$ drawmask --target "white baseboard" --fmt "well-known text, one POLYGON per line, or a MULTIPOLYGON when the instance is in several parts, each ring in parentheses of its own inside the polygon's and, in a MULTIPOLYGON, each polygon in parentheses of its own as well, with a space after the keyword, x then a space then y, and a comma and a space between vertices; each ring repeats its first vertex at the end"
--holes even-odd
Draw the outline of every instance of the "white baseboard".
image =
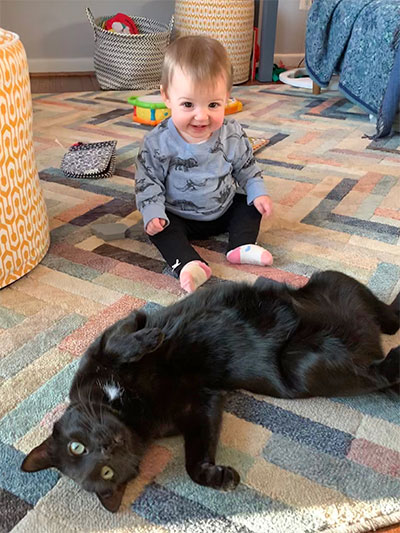
POLYGON ((79 58, 40 58, 28 59, 29 71, 32 73, 39 73, 76 72, 83 72, 94 71, 93 57, 83 57, 79 58))
MULTIPOLYGON (((93 57, 82 57, 78 58, 38 58, 28 59, 29 69, 31 73, 38 73, 42 72, 46 73, 67 72, 83 72, 94 71, 93 57)), ((281 60, 286 67, 296 67, 304 57, 304 53, 297 54, 274 54, 274 62, 278 64, 281 60)))

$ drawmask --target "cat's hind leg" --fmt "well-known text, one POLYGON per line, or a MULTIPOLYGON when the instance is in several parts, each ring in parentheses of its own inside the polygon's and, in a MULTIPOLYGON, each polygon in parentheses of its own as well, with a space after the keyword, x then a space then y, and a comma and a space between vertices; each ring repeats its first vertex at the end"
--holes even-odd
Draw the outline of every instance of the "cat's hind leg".
POLYGON ((355 301, 362 302, 366 311, 371 314, 374 320, 379 326, 382 333, 392 335, 398 331, 400 326, 400 293, 390 305, 383 302, 366 286, 355 279, 343 273, 335 271, 324 271, 313 274, 308 283, 298 291, 299 296, 303 295, 309 298, 315 297, 319 294, 325 294, 331 297, 332 301, 343 302, 351 295, 353 296, 348 301, 349 305, 357 305, 355 301))

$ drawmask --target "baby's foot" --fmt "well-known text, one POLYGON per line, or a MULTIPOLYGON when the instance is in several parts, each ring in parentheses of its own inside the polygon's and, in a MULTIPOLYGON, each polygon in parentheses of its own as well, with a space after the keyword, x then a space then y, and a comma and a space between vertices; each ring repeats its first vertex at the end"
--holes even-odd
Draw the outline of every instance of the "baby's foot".
POLYGON ((266 266, 272 265, 273 261, 273 258, 269 251, 266 250, 260 246, 253 244, 238 246, 234 249, 229 251, 226 255, 227 260, 232 263, 237 264, 248 264, 266 266))
POLYGON ((194 260, 186 264, 181 270, 179 278, 181 287, 187 292, 190 293, 194 292, 195 290, 209 279, 211 275, 211 271, 210 267, 206 264, 198 260, 194 260))

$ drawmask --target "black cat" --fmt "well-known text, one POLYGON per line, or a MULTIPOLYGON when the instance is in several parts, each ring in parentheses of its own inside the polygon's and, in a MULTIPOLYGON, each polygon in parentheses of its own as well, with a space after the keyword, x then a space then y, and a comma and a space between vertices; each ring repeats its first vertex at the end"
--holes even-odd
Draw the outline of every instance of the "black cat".
POLYGON ((149 315, 138 310, 107 329, 87 350, 72 383, 69 408, 54 426, 52 435, 27 455, 21 469, 30 472, 55 466, 85 489, 96 493, 103 505, 112 512, 119 508, 127 482, 138 474, 140 460, 147 446, 154 438, 179 433, 184 436, 187 473, 196 483, 219 489, 234 489, 241 479, 233 468, 214 464, 225 391, 242 388, 254 392, 281 398, 353 395, 391 387, 398 390, 400 379, 400 347, 391 350, 385 359, 380 342, 380 333, 393 334, 399 329, 400 294, 390 306, 382 303, 362 284, 339 272, 328 271, 313 275, 306 287, 295 289, 260 277, 253 286, 242 283, 228 283, 202 289, 174 304, 149 315))

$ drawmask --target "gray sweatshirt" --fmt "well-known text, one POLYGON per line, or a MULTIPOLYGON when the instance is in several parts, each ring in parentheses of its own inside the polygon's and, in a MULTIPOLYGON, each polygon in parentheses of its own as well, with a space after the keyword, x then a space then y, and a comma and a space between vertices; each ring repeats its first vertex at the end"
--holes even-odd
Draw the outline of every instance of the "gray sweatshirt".
POLYGON ((205 221, 217 219, 231 206, 235 192, 245 192, 247 196, 247 202, 250 206, 256 197, 269 194, 254 157, 251 145, 241 125, 234 119, 225 119, 221 128, 213 133, 207 141, 199 144, 188 143, 179 135, 171 118, 162 122, 145 137, 136 161, 136 194, 137 206, 143 217, 144 227, 152 218, 162 218, 169 222, 166 210, 184 218, 205 221))

